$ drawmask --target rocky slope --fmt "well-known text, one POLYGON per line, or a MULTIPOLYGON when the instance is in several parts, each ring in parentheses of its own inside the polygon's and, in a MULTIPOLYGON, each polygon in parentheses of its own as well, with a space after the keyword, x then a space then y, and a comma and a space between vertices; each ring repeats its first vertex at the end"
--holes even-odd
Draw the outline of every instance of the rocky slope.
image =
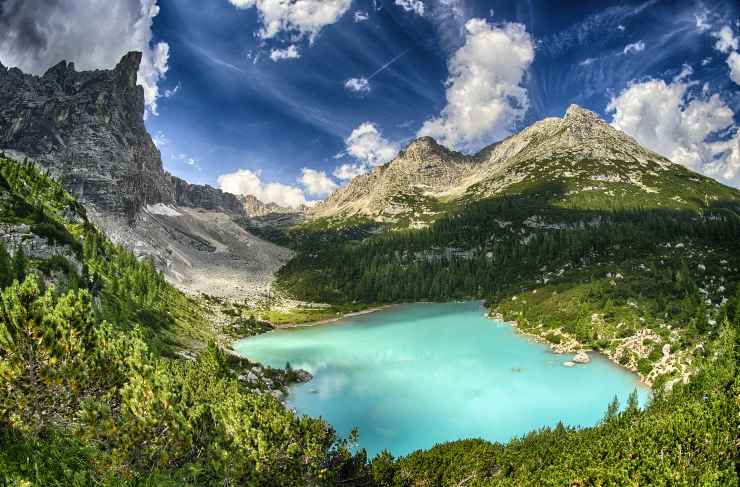
POLYGON ((718 199, 729 190, 713 180, 694 173, 639 145, 635 140, 609 125, 592 112, 572 104, 563 118, 548 118, 534 124, 519 133, 469 156, 445 149, 429 138, 421 138, 413 142, 391 162, 353 180, 345 187, 338 190, 311 212, 314 217, 365 215, 378 221, 405 222, 412 226, 432 219, 445 203, 483 199, 502 193, 527 191, 546 186, 558 186, 557 197, 561 204, 582 204, 584 200, 618 198, 631 200, 637 205, 672 207, 692 206, 708 192, 718 199))
POLYGON ((15 159, 31 159, 47 170, 85 204, 92 219, 115 241, 135 250, 139 256, 151 256, 172 282, 189 290, 222 296, 240 297, 266 291, 273 274, 289 256, 290 252, 253 236, 242 227, 241 221, 250 214, 242 199, 209 186, 193 185, 164 172, 160 154, 144 125, 144 89, 136 84, 141 54, 133 52, 126 55, 114 69, 77 72, 72 63, 61 62, 41 76, 26 75, 16 68, 9 69, 0 64, 0 150, 15 159))

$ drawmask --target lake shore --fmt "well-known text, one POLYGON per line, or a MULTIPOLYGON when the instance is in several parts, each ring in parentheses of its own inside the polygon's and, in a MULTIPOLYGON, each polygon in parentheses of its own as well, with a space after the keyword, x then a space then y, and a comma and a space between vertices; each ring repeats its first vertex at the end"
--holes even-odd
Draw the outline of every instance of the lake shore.
MULTIPOLYGON (((565 340, 557 344, 550 342, 544 335, 545 331, 551 334, 552 330, 543 329, 543 334, 539 334, 535 331, 522 329, 515 321, 505 320, 502 315, 495 314, 483 307, 485 314, 488 319, 501 321, 512 327, 517 334, 531 339, 548 347, 553 354, 565 357, 570 354, 574 355, 580 351, 597 353, 604 357, 610 362, 621 369, 628 371, 636 376, 639 383, 649 388, 653 387, 653 381, 641 375, 636 368, 626 366, 619 362, 618 358, 610 354, 588 347, 571 336, 563 335, 565 340)), ((350 318, 382 311, 405 304, 420 304, 429 303, 427 300, 413 303, 396 303, 369 307, 363 310, 346 313, 330 318, 300 323, 273 324, 274 329, 286 329, 305 328, 332 324, 350 318)), ((576 364, 580 366, 588 364, 576 364)))
MULTIPOLYGON (((638 382, 652 390, 653 382, 644 376, 635 368, 627 367, 619 362, 618 358, 608 353, 588 347, 569 335, 567 341, 563 343, 555 344, 551 342, 543 335, 530 331, 526 331, 515 321, 511 321, 505 320, 501 314, 486 313, 486 316, 490 319, 500 321, 512 327, 515 332, 520 335, 532 339, 537 342, 547 346, 554 355, 565 356, 569 354, 575 354, 580 351, 597 353, 616 366, 633 374, 638 378, 638 382)), ((551 330, 542 329, 549 333, 551 330)), ((589 364, 576 364, 580 366, 589 364)))
POLYGON ((308 327, 323 325, 334 323, 344 319, 365 315, 372 313, 389 309, 399 305, 397 304, 386 304, 388 305, 374 306, 363 310, 347 313, 345 313, 335 317, 302 323, 273 324, 272 326, 276 329, 286 329, 308 327))

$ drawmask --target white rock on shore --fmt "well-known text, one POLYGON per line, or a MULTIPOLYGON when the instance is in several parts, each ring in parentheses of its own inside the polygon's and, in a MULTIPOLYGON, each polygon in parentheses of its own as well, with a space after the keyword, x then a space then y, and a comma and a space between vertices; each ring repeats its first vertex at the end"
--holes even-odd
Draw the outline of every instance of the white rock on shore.
POLYGON ((575 362, 571 361, 565 361, 564 363, 563 361, 563 366, 568 367, 573 367, 577 364, 575 362))
POLYGON ((590 359, 588 355, 585 351, 581 350, 582 351, 577 352, 573 359, 573 362, 581 364, 586 364, 590 362, 590 359))

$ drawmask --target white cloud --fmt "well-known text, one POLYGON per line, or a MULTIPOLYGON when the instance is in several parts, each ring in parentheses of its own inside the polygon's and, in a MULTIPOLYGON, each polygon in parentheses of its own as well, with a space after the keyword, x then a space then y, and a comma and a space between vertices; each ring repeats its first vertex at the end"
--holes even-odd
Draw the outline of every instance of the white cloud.
POLYGON ((346 89, 352 92, 360 94, 366 94, 370 92, 369 79, 362 77, 360 78, 352 78, 347 80, 344 85, 346 89))
POLYGON ((698 14, 695 14, 696 27, 700 32, 704 32, 710 29, 710 25, 708 22, 708 16, 707 12, 702 12, 698 14))
POLYGON ((0 61, 9 66, 16 66, 27 73, 40 74, 62 60, 74 62, 78 70, 113 68, 127 52, 134 50, 143 52, 143 57, 137 80, 144 88, 147 113, 157 114, 157 100, 160 96, 158 85, 168 70, 169 46, 166 42, 154 43, 152 31, 153 19, 160 13, 156 0, 118 0, 114 3, 97 0, 21 0, 2 3, 3 7, 0 16, 0 61))
POLYGON ((354 22, 356 23, 360 23, 368 20, 369 16, 367 12, 365 11, 357 11, 355 12, 354 13, 354 22))
POLYGON ((346 140, 346 153, 361 162, 373 166, 384 164, 394 158, 398 152, 398 147, 390 142, 382 136, 375 125, 369 122, 365 122, 352 131, 350 135, 346 140))
POLYGON ((285 207, 297 208, 303 205, 309 205, 312 203, 307 200, 304 192, 301 188, 274 182, 270 183, 264 183, 261 179, 259 171, 255 172, 250 170, 243 169, 230 173, 219 176, 218 183, 221 190, 238 195, 252 195, 264 203, 273 203, 285 207))
POLYGON ((152 138, 153 143, 160 149, 165 146, 170 145, 171 141, 162 131, 158 131, 152 138))
POLYGON ((510 22, 495 27, 481 19, 471 19, 466 24, 466 42, 453 56, 449 62, 446 97, 447 103, 440 116, 425 122, 418 134, 436 137, 442 144, 462 150, 472 151, 511 134, 516 124, 525 114, 529 106, 529 98, 526 90, 521 84, 527 70, 534 58, 534 43, 523 25, 510 22))
POLYGON ((177 94, 181 88, 181 84, 179 82, 175 87, 170 89, 166 89, 162 96, 165 98, 170 98, 177 94))
POLYGON ((273 38, 282 33, 294 34, 300 37, 307 36, 312 43, 324 27, 336 23, 351 6, 352 0, 229 0, 231 4, 240 9, 246 9, 254 7, 258 10, 262 24, 262 28, 258 35, 264 39, 273 38))
POLYGON ((308 194, 316 196, 325 196, 331 193, 339 187, 332 179, 328 177, 324 171, 319 171, 307 168, 303 168, 300 183, 305 187, 308 194))
POLYGON ((714 47, 719 51, 723 53, 727 53, 732 50, 738 50, 738 38, 734 36, 732 29, 728 26, 724 26, 717 32, 713 34, 717 40, 714 47))
POLYGON ((393 159, 398 153, 398 145, 390 142, 384 137, 373 123, 367 121, 356 127, 345 141, 346 149, 335 156, 335 158, 352 157, 356 162, 343 164, 335 168, 333 175, 340 180, 348 180, 370 171, 372 167, 384 164, 393 159))
POLYGON ((182 153, 178 153, 173 156, 173 159, 193 168, 200 172, 203 171, 201 167, 198 160, 186 154, 182 153))
POLYGON ((712 176, 722 178, 729 182, 734 183, 735 187, 740 186, 740 131, 736 131, 734 137, 727 140, 713 143, 710 147, 717 157, 714 162, 708 165, 706 169, 706 173, 712 176))
POLYGON ((717 50, 728 55, 726 62, 730 70, 730 77, 734 83, 740 85, 740 55, 737 51, 740 44, 740 40, 734 34, 732 30, 729 26, 724 26, 718 31, 713 33, 713 35, 717 40, 714 47, 717 50))
POLYGON ((623 54, 638 53, 644 51, 645 47, 645 43, 641 40, 640 41, 633 43, 629 44, 624 48, 623 53, 623 54))
POLYGON ((728 57, 726 62, 730 68, 730 77, 736 84, 740 85, 740 54, 737 52, 732 52, 728 57))
POLYGON ((367 165, 360 163, 353 163, 355 164, 346 163, 338 167, 333 171, 333 175, 338 179, 343 180, 349 180, 366 173, 369 169, 367 165))
POLYGON ((425 6, 422 0, 395 0, 395 4, 400 7, 407 12, 415 12, 418 16, 423 16, 425 12, 425 6))
POLYGON ((281 60, 297 59, 301 57, 300 53, 296 45, 291 45, 285 49, 272 49, 270 56, 273 62, 277 62, 281 60))
POLYGON ((696 99, 689 95, 688 90, 694 83, 677 78, 671 84, 660 80, 650 80, 632 85, 608 103, 607 111, 614 112, 612 125, 634 137, 638 142, 678 163, 697 171, 712 175, 719 175, 729 181, 738 174, 736 143, 726 140, 708 142, 734 129, 733 113, 717 94, 696 99))

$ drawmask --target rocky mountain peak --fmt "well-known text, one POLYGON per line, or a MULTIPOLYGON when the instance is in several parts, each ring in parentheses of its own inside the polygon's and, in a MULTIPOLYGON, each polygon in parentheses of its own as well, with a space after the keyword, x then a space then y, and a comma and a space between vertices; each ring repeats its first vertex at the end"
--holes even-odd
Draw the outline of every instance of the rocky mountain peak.
POLYGON ((438 144, 436 140, 429 136, 422 136, 411 141, 402 151, 404 153, 416 153, 420 154, 438 151, 447 151, 447 149, 438 144))
POLYGON ((367 175, 357 177, 344 187, 339 189, 313 211, 313 215, 324 216, 345 215, 360 213, 375 217, 380 221, 402 218, 414 220, 429 198, 447 200, 460 197, 484 198, 492 196, 516 184, 528 182, 556 181, 573 187, 573 191, 596 187, 590 181, 629 185, 642 192, 655 190, 652 186, 658 173, 675 167, 669 160, 643 147, 632 138, 608 124, 595 113, 574 104, 570 106, 562 118, 546 118, 503 140, 485 148, 474 156, 468 156, 445 148, 428 136, 414 140, 391 162, 367 175))
POLYGON ((603 130, 611 127, 595 113, 589 110, 583 108, 575 104, 571 104, 567 110, 561 122, 561 127, 569 131, 574 135, 582 137, 589 137, 593 135, 595 131, 603 130))
POLYGON ((139 68, 142 60, 142 53, 138 51, 133 51, 126 54, 117 65, 114 70, 129 87, 136 87, 139 68))
POLYGON ((73 63, 63 61, 52 67, 41 77, 24 74, 16 68, 0 71, 0 149, 30 157, 46 169, 84 202, 102 214, 133 217, 146 206, 159 203, 222 210, 243 215, 243 207, 236 197, 207 186, 191 185, 164 172, 160 154, 144 125, 144 90, 136 82, 142 58, 141 52, 128 52, 113 70, 76 71, 73 63))

